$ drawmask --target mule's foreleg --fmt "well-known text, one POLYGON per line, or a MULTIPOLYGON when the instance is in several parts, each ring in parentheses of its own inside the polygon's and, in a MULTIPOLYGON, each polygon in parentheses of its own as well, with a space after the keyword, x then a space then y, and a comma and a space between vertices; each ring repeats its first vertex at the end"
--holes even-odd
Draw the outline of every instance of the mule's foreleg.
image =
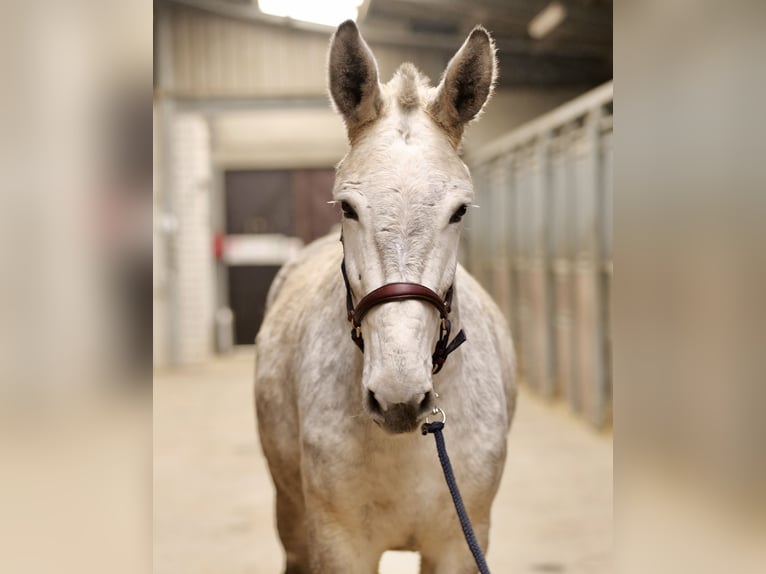
POLYGON ((308 544, 311 568, 311 574, 336 574, 345 572, 357 574, 376 574, 381 553, 372 548, 370 541, 361 536, 359 531, 346 525, 341 524, 333 514, 328 512, 311 512, 307 518, 308 532, 308 544))
POLYGON ((294 493, 288 494, 284 490, 277 488, 276 505, 277 525, 279 536, 285 551, 285 574, 310 574, 305 521, 305 513, 302 498, 294 493))
MULTIPOLYGON (((420 574, 475 574, 479 571, 476 563, 468 547, 459 524, 455 519, 456 527, 439 533, 438 537, 431 540, 429 545, 421 550, 421 565, 420 574)), ((473 527, 477 540, 485 556, 488 548, 489 520, 479 522, 474 522, 473 527)))

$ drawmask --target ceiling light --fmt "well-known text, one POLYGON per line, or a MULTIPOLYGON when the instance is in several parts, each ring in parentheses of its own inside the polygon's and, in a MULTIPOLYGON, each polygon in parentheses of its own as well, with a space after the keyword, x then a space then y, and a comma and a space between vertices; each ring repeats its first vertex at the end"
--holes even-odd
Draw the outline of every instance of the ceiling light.
POLYGON ((535 39, 540 39, 549 34, 554 29, 561 24, 566 17, 567 13, 566 9, 559 1, 554 1, 545 8, 532 19, 528 26, 528 32, 531 37, 535 39))
POLYGON ((335 27, 347 19, 356 20, 358 15, 358 9, 364 0, 326 0, 322 1, 312 0, 259 0, 259 10, 266 14, 335 27))

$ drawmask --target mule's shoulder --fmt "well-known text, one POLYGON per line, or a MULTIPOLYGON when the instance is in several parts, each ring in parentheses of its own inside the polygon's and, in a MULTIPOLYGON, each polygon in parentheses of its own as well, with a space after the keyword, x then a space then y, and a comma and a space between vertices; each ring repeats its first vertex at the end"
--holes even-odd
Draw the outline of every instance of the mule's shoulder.
POLYGON ((278 296, 286 280, 294 273, 300 273, 305 267, 309 272, 314 271, 314 266, 331 265, 335 259, 340 264, 341 255, 342 251, 336 230, 328 234, 310 243, 297 252, 293 257, 284 264, 275 277, 269 289, 266 302, 267 310, 271 307, 278 296))
POLYGON ((505 316, 491 296, 467 270, 461 265, 457 266, 455 284, 458 291, 461 318, 461 322, 465 325, 467 336, 471 339, 482 332, 489 334, 488 347, 478 345, 479 353, 487 353, 487 360, 493 355, 498 357, 500 362, 508 412, 508 422, 512 420, 515 409, 516 399, 516 358, 510 329, 505 316), (488 353, 490 346, 494 352, 488 353))
POLYGON ((490 314, 493 319, 503 319, 499 322, 506 322, 499 308, 491 296, 481 285, 462 265, 458 264, 456 271, 456 276, 455 283, 458 287, 460 294, 461 301, 469 304, 472 308, 481 310, 483 315, 490 314))
POLYGON ((479 321, 490 328, 498 344, 503 344, 506 339, 510 343, 511 335, 506 318, 492 297, 468 271, 461 265, 457 266, 455 284, 459 293, 461 320, 466 323, 470 323, 474 321, 479 321))
POLYGON ((302 335, 315 323, 328 323, 326 315, 332 307, 327 302, 333 300, 338 300, 338 313, 344 313, 342 306, 343 298, 340 268, 342 249, 337 235, 332 234, 319 239, 300 250, 278 273, 269 291, 266 313, 256 338, 256 365, 257 377, 265 381, 272 375, 284 378, 285 361, 289 362, 293 355, 291 351, 300 348, 302 335))
POLYGON ((342 248, 337 234, 330 234, 313 242, 302 249, 280 269, 271 286, 267 299, 266 313, 256 340, 257 344, 284 337, 286 332, 298 336, 299 327, 303 326, 308 318, 322 313, 327 301, 335 298, 339 301, 343 302, 340 267, 342 256, 342 248))

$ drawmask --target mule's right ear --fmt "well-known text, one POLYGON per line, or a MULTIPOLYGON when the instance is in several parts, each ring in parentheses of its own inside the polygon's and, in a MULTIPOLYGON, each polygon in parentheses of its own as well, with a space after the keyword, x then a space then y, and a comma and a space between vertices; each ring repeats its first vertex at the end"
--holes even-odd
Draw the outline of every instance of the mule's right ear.
POLYGON ((348 19, 338 27, 331 40, 329 55, 329 87, 331 96, 336 108, 342 115, 345 121, 349 137, 352 140, 358 129, 379 117, 382 106, 382 100, 378 77, 377 63, 370 49, 361 36, 354 21, 348 19))

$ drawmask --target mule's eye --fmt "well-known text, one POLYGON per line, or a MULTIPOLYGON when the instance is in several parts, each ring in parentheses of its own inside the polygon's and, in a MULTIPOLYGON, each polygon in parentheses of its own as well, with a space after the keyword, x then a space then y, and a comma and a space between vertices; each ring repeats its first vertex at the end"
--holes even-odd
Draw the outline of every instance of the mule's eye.
POLYGON ((462 218, 466 213, 467 209, 467 205, 463 205, 457 209, 451 217, 449 221, 451 223, 455 223, 460 222, 462 218))
POLYGON ((346 201, 341 201, 341 207, 342 211, 345 218, 353 220, 358 220, 358 216, 356 212, 346 201))

